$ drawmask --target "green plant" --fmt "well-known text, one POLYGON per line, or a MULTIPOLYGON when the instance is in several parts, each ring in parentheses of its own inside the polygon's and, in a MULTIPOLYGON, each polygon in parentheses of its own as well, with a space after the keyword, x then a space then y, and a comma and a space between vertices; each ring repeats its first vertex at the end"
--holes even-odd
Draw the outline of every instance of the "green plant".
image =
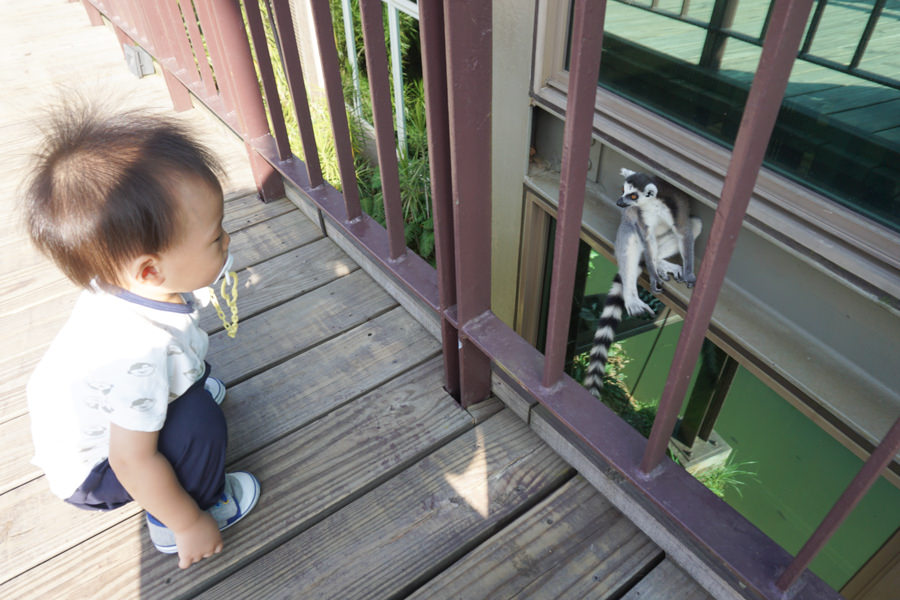
MULTIPOLYGON (((399 176, 406 246, 434 265, 434 226, 431 214, 431 196, 424 95, 418 47, 418 22, 405 15, 400 16, 400 42, 407 81, 404 87, 407 141, 406 154, 398 159, 399 176)), ((351 110, 347 110, 356 179, 362 210, 384 226, 385 220, 380 172, 362 151, 366 144, 366 127, 361 119, 371 120, 371 104, 369 100, 358 5, 358 0, 353 0, 351 4, 355 26, 354 33, 360 69, 360 84, 362 95, 362 117, 351 110)), ((282 66, 276 38, 270 24, 266 0, 258 0, 261 11, 281 105, 292 152, 303 161, 305 156, 284 70, 282 66)), ((324 179, 338 190, 342 188, 329 111, 324 101, 311 101, 310 108, 318 155, 324 179)), ((336 45, 340 59, 342 80, 345 97, 351 97, 353 88, 350 64, 347 58, 340 0, 331 0, 336 45)))
MULTIPOLYGON (((628 423, 644 436, 648 438, 656 413, 656 404, 651 402, 643 402, 631 396, 625 384, 626 375, 623 370, 630 360, 620 343, 614 343, 610 349, 606 371, 603 380, 604 387, 600 400, 621 418, 628 423)), ((578 381, 582 381, 589 361, 589 353, 584 353, 574 358, 571 376, 578 381)))
POLYGON ((738 495, 742 495, 740 487, 749 479, 757 479, 755 472, 746 468, 756 463, 753 461, 738 463, 732 462, 735 455, 731 454, 724 464, 696 474, 696 478, 719 497, 723 498, 729 489, 734 490, 738 495))

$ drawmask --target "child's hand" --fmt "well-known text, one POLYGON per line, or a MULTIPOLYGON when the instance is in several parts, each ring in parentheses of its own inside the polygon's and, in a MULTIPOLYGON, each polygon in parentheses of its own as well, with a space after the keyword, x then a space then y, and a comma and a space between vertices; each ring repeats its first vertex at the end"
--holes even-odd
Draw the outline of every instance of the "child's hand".
POLYGON ((199 518, 189 526, 182 530, 174 532, 179 556, 179 568, 185 569, 204 558, 208 558, 222 551, 223 545, 220 531, 216 522, 208 513, 201 511, 199 518))

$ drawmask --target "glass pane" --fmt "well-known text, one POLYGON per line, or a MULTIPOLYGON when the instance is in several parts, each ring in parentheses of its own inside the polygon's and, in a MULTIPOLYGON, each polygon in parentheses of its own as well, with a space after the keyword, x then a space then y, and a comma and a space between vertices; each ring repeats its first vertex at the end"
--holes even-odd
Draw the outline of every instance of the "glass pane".
MULTIPOLYGON (((809 53, 796 61, 766 156, 766 166, 884 225, 900 231, 900 17, 900 0, 886 0, 857 67, 852 63, 876 5, 874 0, 862 0, 850 3, 827 3, 815 28, 808 22, 809 53)), ((708 0, 689 4, 688 18, 680 18, 681 2, 661 0, 656 6, 613 0, 608 3, 599 84, 644 106, 728 148, 733 145, 762 49, 758 41, 770 8, 765 0, 708 0)))

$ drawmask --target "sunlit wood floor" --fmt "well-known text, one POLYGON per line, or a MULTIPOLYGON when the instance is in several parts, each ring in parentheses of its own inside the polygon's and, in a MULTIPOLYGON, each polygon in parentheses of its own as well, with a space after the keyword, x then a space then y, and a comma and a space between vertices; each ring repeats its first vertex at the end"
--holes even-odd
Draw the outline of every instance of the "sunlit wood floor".
POLYGON ((230 389, 223 405, 230 429, 229 468, 250 470, 260 478, 263 492, 256 510, 224 534, 225 552, 186 571, 177 570, 175 558, 154 551, 137 505, 102 514, 79 511, 52 497, 42 476, 29 462, 32 450, 24 394, 26 378, 64 320, 78 291, 29 245, 17 221, 16 190, 37 139, 37 109, 62 96, 78 93, 107 102, 170 109, 161 77, 134 78, 127 70, 111 31, 91 27, 80 4, 56 0, 0 3, 0 31, 6 45, 0 67, 5 89, 0 101, 0 233, 0 330, 4 335, 0 374, 0 597, 7 598, 402 598, 707 598, 706 593, 496 399, 464 411, 443 391, 440 344, 287 199, 264 204, 257 201, 242 144, 206 113, 195 109, 183 115, 228 164, 226 220, 239 273, 241 325, 236 340, 227 339, 214 313, 203 316, 211 338, 210 363, 230 389))

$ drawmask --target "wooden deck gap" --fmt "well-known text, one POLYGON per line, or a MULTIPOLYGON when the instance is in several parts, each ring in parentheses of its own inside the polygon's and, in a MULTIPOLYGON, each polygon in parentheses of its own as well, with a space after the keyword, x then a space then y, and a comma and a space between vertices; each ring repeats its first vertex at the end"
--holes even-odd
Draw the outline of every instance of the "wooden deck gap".
MULTIPOLYGON (((228 381, 228 386, 232 387, 248 380, 272 368, 280 365, 333 340, 348 332, 346 331, 337 331, 332 335, 324 337, 316 342, 290 354, 286 354, 279 358, 250 370, 228 381)), ((360 326, 380 317, 397 308, 400 304, 395 304, 372 313, 360 326)), ((241 322, 250 328, 253 318, 262 316, 261 312, 241 322)), ((291 301, 302 298, 305 293, 270 307, 275 308, 291 301)), ((210 332, 210 336, 224 332, 224 327, 219 327, 214 332, 210 332)), ((421 362, 425 362, 435 355, 430 355, 423 358, 421 362)), ((417 365, 411 366, 409 370, 422 363, 417 363, 417 365)), ((325 287, 326 284, 318 287, 325 287)))
MULTIPOLYGON (((267 443, 267 445, 277 442, 296 434, 313 423, 327 417, 354 402, 357 401, 381 387, 397 380, 415 369, 420 367, 430 360, 438 356, 440 352, 424 355, 421 361, 411 365, 407 368, 388 379, 379 382, 371 388, 367 388, 356 395, 339 404, 337 404, 325 411, 319 414, 313 421, 305 423, 299 427, 286 431, 279 435, 271 438, 267 443)), ((257 449, 242 455, 234 455, 233 462, 242 460, 258 451, 257 449)))
MULTIPOLYGON (((390 600, 402 600, 424 587, 436 577, 456 563, 465 556, 492 537, 505 529, 523 515, 549 497, 564 485, 577 476, 577 471, 569 469, 539 493, 535 494, 517 507, 517 511, 506 516, 491 529, 484 532, 479 536, 471 539, 468 544, 460 547, 451 555, 441 562, 434 564, 430 570, 420 578, 411 583, 396 594, 390 597, 390 600)), ((496 415, 492 415, 488 419, 492 418, 496 415)))
POLYGON ((666 559, 666 554, 660 551, 659 555, 647 563, 644 568, 637 572, 608 598, 608 600, 621 600, 634 588, 651 572, 666 559))

